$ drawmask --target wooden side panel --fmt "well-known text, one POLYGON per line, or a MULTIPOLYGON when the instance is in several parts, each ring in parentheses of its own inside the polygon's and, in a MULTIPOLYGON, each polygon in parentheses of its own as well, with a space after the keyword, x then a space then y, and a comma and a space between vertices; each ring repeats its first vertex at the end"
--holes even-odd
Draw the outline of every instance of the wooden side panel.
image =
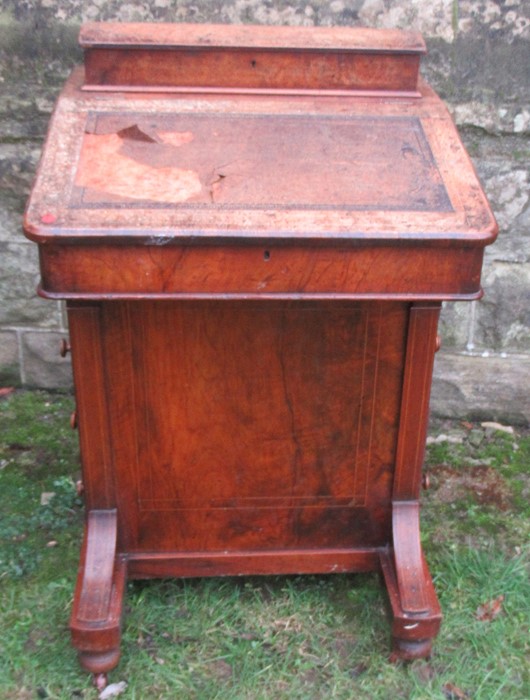
POLYGON ((108 410, 105 369, 102 345, 102 331, 101 308, 100 304, 88 305, 79 305, 71 302, 68 307, 69 328, 77 405, 79 434, 85 491, 85 501, 88 509, 106 509, 115 507, 113 467, 108 410))
POLYGON ((437 344, 437 328, 440 309, 440 304, 430 304, 418 302, 412 305, 410 313, 400 423, 393 498, 397 501, 417 500, 419 496, 428 422, 430 393, 434 360, 437 344))
POLYGON ((183 303, 106 303, 105 317, 126 317, 135 339, 130 359, 117 338, 107 346, 122 379, 113 386, 113 410, 119 418, 126 404, 135 415, 135 426, 122 422, 127 444, 115 452, 119 511, 128 511, 126 531, 122 533, 123 547, 129 552, 205 552, 343 547, 370 547, 388 543, 391 538, 390 504, 408 304, 248 303, 221 302, 183 303))
MULTIPOLYGON (((140 466, 138 446, 144 438, 137 433, 135 405, 136 399, 135 384, 135 368, 132 348, 135 341, 135 328, 131 325, 129 307, 126 303, 102 303, 102 336, 101 340, 105 361, 107 389, 109 398, 108 407, 111 446, 115 470, 121 468, 124 473, 132 473, 137 484, 140 466)), ((127 545, 136 529, 135 510, 124 497, 118 485, 115 502, 119 505, 117 543, 118 551, 127 552, 127 545)), ((138 495, 127 493, 133 504, 137 501, 138 495)))

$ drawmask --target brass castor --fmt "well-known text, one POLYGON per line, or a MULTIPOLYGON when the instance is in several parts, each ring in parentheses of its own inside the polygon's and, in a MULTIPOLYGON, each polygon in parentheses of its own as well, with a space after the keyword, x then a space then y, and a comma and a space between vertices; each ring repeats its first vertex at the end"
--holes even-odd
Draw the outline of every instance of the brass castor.
POLYGON ((107 685, 108 679, 106 673, 94 673, 93 676, 93 684, 100 693, 107 685))

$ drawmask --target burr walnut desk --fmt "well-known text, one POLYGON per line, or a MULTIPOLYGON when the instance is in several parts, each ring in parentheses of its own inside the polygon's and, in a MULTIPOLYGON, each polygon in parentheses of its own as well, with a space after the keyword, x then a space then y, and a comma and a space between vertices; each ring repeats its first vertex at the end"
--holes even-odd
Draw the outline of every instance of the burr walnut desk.
POLYGON ((124 583, 129 578, 382 570, 390 600, 394 657, 409 659, 428 655, 442 616, 420 543, 418 504, 438 314, 442 300, 478 299, 483 249, 496 236, 495 222, 465 151, 443 103, 417 75, 424 44, 419 34, 383 30, 171 25, 88 24, 80 31, 86 64, 73 72, 58 102, 25 218, 25 233, 39 245, 43 297, 67 300, 86 503, 86 531, 71 621, 72 638, 84 668, 101 675, 118 663, 124 583))

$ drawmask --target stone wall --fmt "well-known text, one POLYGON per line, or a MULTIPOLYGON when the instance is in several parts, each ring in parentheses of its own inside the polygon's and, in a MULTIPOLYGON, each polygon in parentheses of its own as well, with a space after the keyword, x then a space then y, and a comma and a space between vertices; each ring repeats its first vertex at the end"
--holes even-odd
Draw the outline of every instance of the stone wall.
POLYGON ((22 237, 20 219, 34 173, 54 100, 71 66, 82 59, 75 42, 79 25, 84 20, 143 21, 171 21, 313 25, 356 25, 418 29, 424 34, 429 50, 421 71, 448 103, 501 225, 498 243, 487 249, 483 280, 486 296, 479 302, 445 305, 442 322, 443 350, 438 354, 432 405, 438 415, 485 417, 520 423, 530 422, 530 274, 528 265, 530 249, 529 169, 530 157, 530 4, 525 0, 336 0, 331 2, 284 0, 39 0, 0 0, 0 383, 62 388, 71 382, 68 362, 58 357, 58 341, 66 332, 63 306, 39 299, 34 292, 39 275, 35 246, 22 237))

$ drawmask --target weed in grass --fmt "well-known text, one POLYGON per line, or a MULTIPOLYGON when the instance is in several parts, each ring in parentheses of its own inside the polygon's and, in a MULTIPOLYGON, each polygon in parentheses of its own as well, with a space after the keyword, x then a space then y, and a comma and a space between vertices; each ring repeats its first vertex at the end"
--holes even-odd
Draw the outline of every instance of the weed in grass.
MULTIPOLYGON (((128 681, 124 700, 174 700, 177 696, 191 700, 318 700, 322 698, 372 700, 444 700, 462 693, 475 700, 528 700, 530 683, 527 666, 530 586, 528 575, 528 462, 530 458, 530 437, 491 433, 476 425, 466 428, 452 422, 437 429, 462 442, 439 442, 429 448, 428 467, 433 485, 423 502, 423 540, 445 617, 432 660, 393 665, 388 662, 389 634, 383 590, 375 574, 319 576, 136 581, 128 584, 121 662, 109 681, 128 681), (481 620, 477 610, 504 595, 498 616, 481 620), (475 429, 472 443, 467 437, 475 429)), ((67 630, 81 536, 81 509, 73 486, 79 470, 75 435, 67 428, 72 399, 42 392, 17 392, 0 401, 0 480, 2 561, 6 562, 0 582, 0 700, 98 698, 88 675, 79 669, 67 630), (41 493, 55 493, 46 505, 41 505, 41 493)))
POLYGON ((2 423, 2 436, 0 444, 0 486, 2 497, 2 507, 0 511, 0 579, 27 575, 37 570, 45 559, 55 559, 47 545, 71 539, 70 527, 80 524, 81 503, 76 493, 72 472, 77 469, 77 450, 74 438, 61 424, 71 410, 71 398, 59 395, 55 396, 38 392, 21 392, 0 402, 0 415, 2 423), (41 502, 42 493, 49 494, 47 502, 41 502))

